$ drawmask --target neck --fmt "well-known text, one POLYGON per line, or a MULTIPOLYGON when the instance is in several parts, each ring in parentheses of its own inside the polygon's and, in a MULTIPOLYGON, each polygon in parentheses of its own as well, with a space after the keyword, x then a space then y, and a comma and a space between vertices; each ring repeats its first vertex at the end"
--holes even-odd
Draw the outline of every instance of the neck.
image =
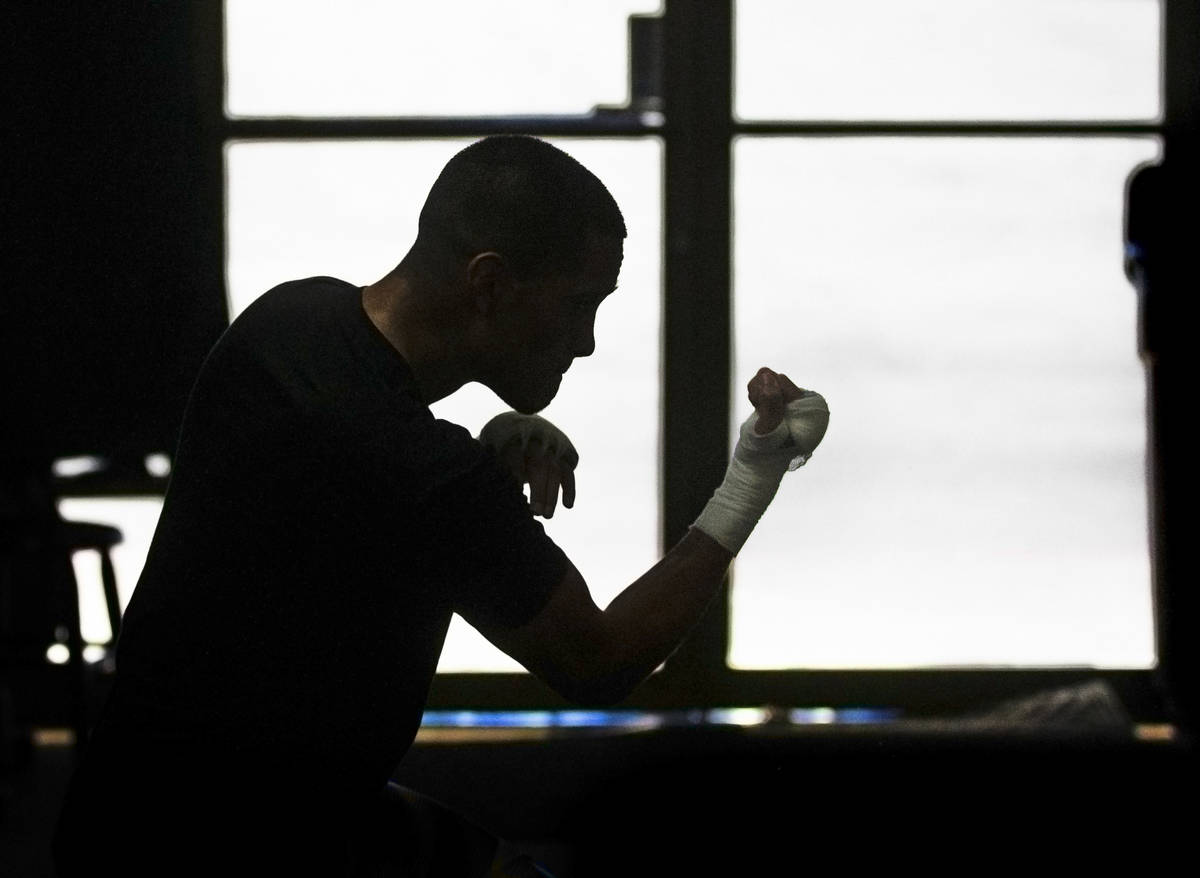
POLYGON ((367 316, 405 360, 413 372, 419 390, 426 404, 431 404, 453 393, 470 380, 468 367, 462 358, 462 347, 455 335, 452 322, 443 319, 439 309, 429 305, 440 301, 436 293, 431 295, 419 289, 419 281, 394 272, 363 290, 362 303, 367 316))

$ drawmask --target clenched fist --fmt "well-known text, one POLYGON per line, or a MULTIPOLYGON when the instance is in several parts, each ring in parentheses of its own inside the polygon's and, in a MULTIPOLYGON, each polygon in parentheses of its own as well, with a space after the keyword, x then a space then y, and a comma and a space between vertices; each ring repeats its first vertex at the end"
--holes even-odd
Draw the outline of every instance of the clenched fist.
POLYGON ((783 419, 787 404, 804 397, 808 392, 798 387, 783 373, 776 373, 766 367, 762 367, 747 386, 749 400, 759 415, 754 431, 760 435, 771 432, 783 419))
POLYGON ((757 411, 753 433, 762 437, 776 430, 786 420, 788 435, 785 445, 798 453, 791 463, 793 469, 803 465, 823 439, 829 422, 829 408, 820 393, 798 387, 785 375, 763 366, 747 386, 749 399, 757 411))

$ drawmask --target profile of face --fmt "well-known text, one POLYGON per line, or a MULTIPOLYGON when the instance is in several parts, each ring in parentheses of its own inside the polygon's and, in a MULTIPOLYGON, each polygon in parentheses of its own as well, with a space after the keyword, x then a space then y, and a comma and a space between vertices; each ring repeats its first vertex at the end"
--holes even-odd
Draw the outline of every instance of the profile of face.
POLYGON ((530 282, 514 282, 512 295, 494 328, 498 335, 497 354, 488 385, 508 405, 520 413, 532 414, 546 407, 557 394, 564 374, 576 358, 589 356, 595 351, 594 325, 598 307, 616 287, 623 256, 622 244, 619 239, 592 237, 580 270, 572 274, 555 273, 530 282))

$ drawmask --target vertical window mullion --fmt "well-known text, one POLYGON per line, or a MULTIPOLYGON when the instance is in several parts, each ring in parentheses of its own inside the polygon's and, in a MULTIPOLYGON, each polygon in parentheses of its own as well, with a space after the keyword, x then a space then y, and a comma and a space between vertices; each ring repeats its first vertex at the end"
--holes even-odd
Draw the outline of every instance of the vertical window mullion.
POLYGON ((193 66, 197 80, 196 94, 200 103, 196 114, 201 126, 198 135, 201 141, 199 151, 201 166, 196 173, 202 182, 193 189, 204 202, 196 207, 202 218, 195 227, 203 232, 204 239, 196 242, 196 247, 208 253, 206 276, 197 280, 196 290, 216 291, 209 296, 221 310, 221 323, 228 324, 227 299, 225 289, 226 231, 225 227, 226 201, 223 152, 226 133, 225 104, 225 3, 193 4, 191 11, 193 66))
MULTIPOLYGON (((730 212, 732 105, 732 1, 668 0, 665 6, 665 193, 664 240, 662 537, 664 551, 681 538, 722 479, 729 451, 728 438, 731 336, 730 317, 730 212)), ((690 638, 669 662, 667 670, 700 699, 710 697, 725 669, 729 613, 728 594, 725 590, 690 638)))
POLYGON ((1192 303, 1198 272, 1194 244, 1200 226, 1195 211, 1200 186, 1200 5, 1196 0, 1165 0, 1163 11, 1163 129, 1164 159, 1159 168, 1158 198, 1141 208, 1144 213, 1171 219, 1154 229, 1153 240, 1138 242, 1158 252, 1151 257, 1155 263, 1139 291, 1142 354, 1147 376, 1150 459, 1151 537, 1158 659, 1157 682, 1171 704, 1174 721, 1194 732, 1200 719, 1200 700, 1197 696, 1197 618, 1195 553, 1191 550, 1192 530, 1187 524, 1198 477, 1188 430, 1182 428, 1181 412, 1193 406, 1195 364, 1192 303))

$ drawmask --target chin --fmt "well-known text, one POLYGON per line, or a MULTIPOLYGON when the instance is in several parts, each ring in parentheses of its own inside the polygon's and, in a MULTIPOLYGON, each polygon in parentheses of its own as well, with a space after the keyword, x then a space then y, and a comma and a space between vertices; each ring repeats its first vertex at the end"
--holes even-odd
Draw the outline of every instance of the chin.
POLYGON ((557 395, 558 389, 558 381, 551 387, 491 388, 504 403, 517 412, 530 415, 535 414, 547 407, 557 395))
POLYGON ((523 415, 534 415, 549 405, 558 391, 548 393, 544 390, 539 391, 528 387, 492 387, 492 391, 512 410, 519 411, 523 415))

